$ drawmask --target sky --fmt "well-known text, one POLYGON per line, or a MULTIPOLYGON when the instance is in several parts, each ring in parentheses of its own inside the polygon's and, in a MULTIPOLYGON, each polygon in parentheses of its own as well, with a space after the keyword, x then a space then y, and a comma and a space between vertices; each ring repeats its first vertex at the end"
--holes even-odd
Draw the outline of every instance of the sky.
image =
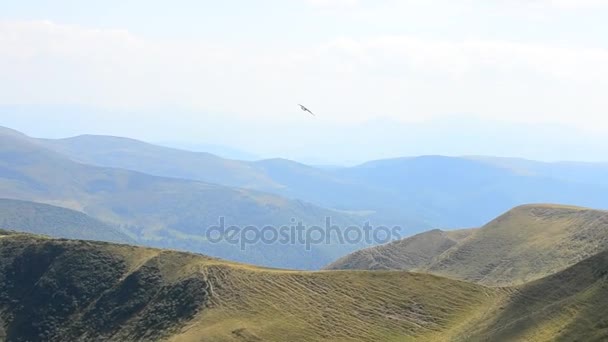
POLYGON ((86 133, 128 136, 153 142, 225 145, 263 157, 284 157, 311 163, 330 164, 355 163, 371 159, 424 154, 465 155, 494 155, 546 160, 608 161, 608 95, 608 0, 260 0, 256 1, 132 0, 79 1, 73 0, 31 1, 0 2, 0 124, 40 137, 62 137, 86 133), (301 102, 318 115, 313 117, 298 109, 301 102))

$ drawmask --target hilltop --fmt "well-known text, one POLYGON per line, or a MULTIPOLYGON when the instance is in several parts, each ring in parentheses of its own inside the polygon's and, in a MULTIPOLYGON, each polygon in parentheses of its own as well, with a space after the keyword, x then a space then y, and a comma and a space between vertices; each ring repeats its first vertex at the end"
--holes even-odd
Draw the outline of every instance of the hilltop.
POLYGON ((414 236, 382 245, 359 250, 341 258, 324 268, 329 270, 350 269, 375 270, 414 270, 430 264, 434 258, 456 245, 461 241, 471 235, 475 231, 472 229, 467 230, 445 231, 437 229, 414 235, 414 236))
POLYGON ((40 339, 52 341, 67 340, 93 341, 101 338, 111 341, 165 339, 176 341, 198 341, 203 336, 208 340, 300 340, 319 341, 328 339, 359 340, 402 340, 417 337, 429 339, 460 328, 482 312, 483 307, 499 299, 502 293, 477 285, 427 275, 398 272, 377 273, 369 272, 303 272, 268 269, 233 263, 198 255, 145 248, 89 242, 45 239, 21 234, 0 237, 0 318, 6 337, 13 341, 40 339))
POLYGON ((554 205, 526 205, 512 209, 479 229, 443 232, 438 230, 428 232, 400 241, 355 252, 327 266, 328 269, 389 269, 412 270, 427 272, 488 285, 499 285, 522 284, 560 271, 584 259, 608 249, 608 212, 577 207, 554 205))
POLYGON ((453 341, 527 339, 550 341, 557 339, 599 340, 608 336, 603 319, 608 298, 605 285, 608 272, 608 253, 598 254, 554 275, 518 287, 494 288, 432 275, 399 271, 334 271, 306 272, 260 268, 187 253, 97 242, 48 239, 25 234, 0 232, 0 336, 12 341, 42 339, 50 341, 75 340, 141 341, 154 340, 185 342, 205 340, 212 341, 350 340, 355 341, 453 341))

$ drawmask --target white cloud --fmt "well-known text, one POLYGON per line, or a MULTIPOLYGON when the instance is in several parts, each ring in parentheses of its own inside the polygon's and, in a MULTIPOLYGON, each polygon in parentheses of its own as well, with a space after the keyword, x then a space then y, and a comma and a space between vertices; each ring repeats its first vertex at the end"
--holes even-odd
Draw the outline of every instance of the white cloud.
POLYGON ((603 111, 608 105, 604 92, 608 78, 608 50, 486 40, 431 40, 408 35, 391 35, 333 38, 323 43, 295 48, 271 49, 242 44, 216 45, 198 41, 178 42, 145 39, 124 30, 91 29, 42 21, 0 23, 0 103, 47 103, 134 107, 178 106, 215 112, 278 118, 296 103, 308 99, 316 109, 321 107, 328 119, 342 121, 366 120, 380 115, 406 121, 412 121, 454 113, 472 113, 496 119, 530 121, 553 121, 597 126, 599 120, 605 120, 603 111))

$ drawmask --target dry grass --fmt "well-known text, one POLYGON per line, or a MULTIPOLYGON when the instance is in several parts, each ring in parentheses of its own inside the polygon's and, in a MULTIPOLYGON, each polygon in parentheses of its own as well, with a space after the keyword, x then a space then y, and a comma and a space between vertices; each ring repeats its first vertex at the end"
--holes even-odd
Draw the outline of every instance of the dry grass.
POLYGON ((561 271, 589 257, 608 249, 608 212, 583 208, 552 205, 529 205, 516 208, 499 217, 478 230, 463 242, 440 255, 433 263, 423 268, 426 271, 488 285, 499 286, 523 284, 561 271))
POLYGON ((563 270, 589 257, 608 249, 608 212, 577 207, 543 204, 518 207, 497 218, 481 228, 477 229, 444 232, 439 230, 430 231, 403 240, 353 253, 328 266, 331 269, 400 269, 431 273, 493 286, 505 286, 521 284, 547 276, 563 270))
MULTIPOLYGON (((120 266, 119 277, 108 275, 109 283, 88 302, 84 303, 66 316, 59 316, 66 322, 55 326, 59 332, 51 331, 48 336, 90 341, 102 338, 112 341, 138 341, 165 340, 175 342, 224 341, 437 341, 600 340, 606 337, 608 306, 608 287, 606 281, 608 270, 608 253, 599 254, 555 275, 518 287, 492 287, 426 274, 401 271, 330 271, 308 272, 263 268, 230 262, 194 254, 114 244, 50 239, 21 234, 10 234, 0 239, 0 244, 5 253, 0 255, 0 266, 5 267, 0 274, 10 276, 27 271, 28 264, 18 263, 26 268, 16 273, 12 267, 15 256, 28 255, 28 248, 59 248, 65 255, 51 260, 47 271, 41 270, 43 282, 80 287, 86 292, 91 292, 84 284, 94 286, 101 273, 102 265, 80 269, 65 262, 78 260, 96 262, 98 256, 120 266), (127 317, 118 324, 106 313, 104 303, 115 304, 127 317), (73 282, 51 277, 58 270, 69 270, 75 267, 76 275, 67 274, 73 282), (199 279, 204 291, 204 297, 195 295, 201 288, 184 286, 192 279, 199 279), (126 307, 121 302, 121 292, 134 304, 126 307), (114 325, 90 325, 86 323, 107 321, 114 325), (135 287, 130 280, 135 276, 142 280, 135 287), (202 299, 193 309, 191 298, 202 299), (192 314, 183 315, 183 308, 188 308, 192 314)), ((19 298, 13 298, 8 302, 1 302, 0 335, 11 332, 11 302, 28 303, 19 298)), ((46 310, 49 304, 44 301, 35 303, 37 310, 46 310)), ((30 296, 42 296, 44 292, 34 286, 30 296)), ((0 287, 0 299, 12 293, 0 287)), ((34 278, 27 280, 37 285, 41 280, 34 278)))

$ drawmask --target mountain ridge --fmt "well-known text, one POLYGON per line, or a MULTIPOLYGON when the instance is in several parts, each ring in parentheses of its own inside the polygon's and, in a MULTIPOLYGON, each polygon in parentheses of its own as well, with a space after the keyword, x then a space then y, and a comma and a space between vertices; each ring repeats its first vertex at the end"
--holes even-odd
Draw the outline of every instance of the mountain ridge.
POLYGON ((608 252, 602 252, 549 276, 522 285, 509 287, 490 287, 428 274, 399 271, 327 271, 307 272, 264 268, 231 262, 196 254, 98 242, 50 239, 22 233, 0 231, 0 337, 13 341, 43 339, 48 341, 77 340, 137 341, 156 340, 180 342, 241 340, 250 341, 308 340, 411 341, 531 340, 543 341, 564 340, 601 340, 608 337, 608 325, 605 316, 608 305, 608 252))
POLYGON ((42 140, 44 144, 77 160, 100 166, 120 167, 154 175, 191 179, 223 185, 264 191, 295 199, 299 199, 324 207, 347 211, 374 212, 370 219, 378 224, 400 225, 409 227, 408 234, 413 234, 427 229, 439 227, 448 228, 479 226, 514 206, 524 203, 568 203, 597 208, 608 208, 608 199, 603 195, 608 189, 605 175, 608 169, 601 163, 576 166, 564 165, 560 163, 522 162, 516 159, 481 157, 449 157, 433 155, 376 160, 351 167, 319 168, 280 158, 252 161, 231 160, 211 155, 166 148, 131 139, 127 144, 118 148, 104 141, 115 137, 89 135, 57 140, 42 140), (90 141, 81 144, 80 140, 90 141))
POLYGON ((372 247, 352 253, 326 266, 326 269, 397 269, 431 273, 493 286, 501 286, 521 284, 561 271, 584 259, 608 249, 608 211, 573 206, 545 204, 530 204, 516 207, 493 220, 480 228, 456 231, 431 231, 384 245, 372 247), (461 234, 461 240, 449 239, 449 234, 461 234))

